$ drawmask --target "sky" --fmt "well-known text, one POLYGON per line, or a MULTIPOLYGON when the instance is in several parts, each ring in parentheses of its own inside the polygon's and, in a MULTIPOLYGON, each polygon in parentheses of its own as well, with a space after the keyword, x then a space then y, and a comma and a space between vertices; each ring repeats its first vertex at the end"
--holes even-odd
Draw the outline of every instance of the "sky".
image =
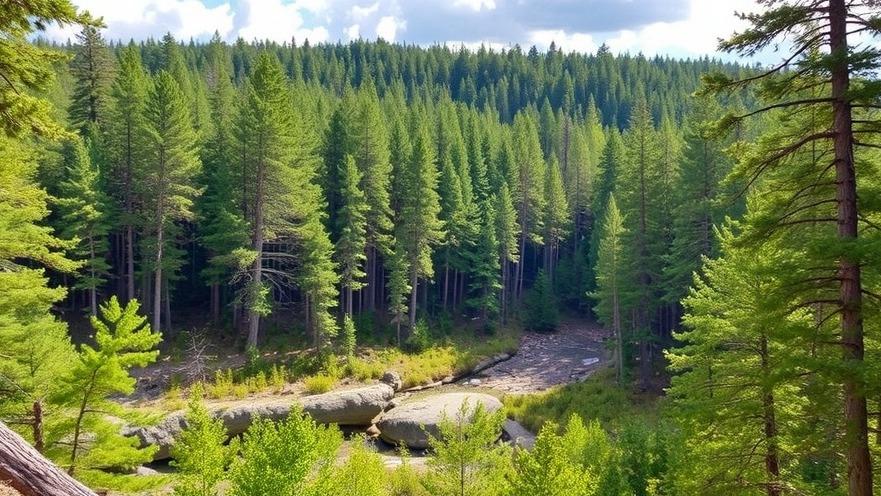
MULTIPOLYGON (((519 45, 525 50, 534 45, 543 52, 553 42, 565 52, 594 53, 603 42, 615 53, 666 55, 677 58, 708 56, 733 59, 716 51, 718 38, 727 36, 745 26, 733 13, 756 11, 753 0, 72 0, 77 6, 103 18, 107 26, 103 36, 109 40, 161 38, 166 32, 181 40, 208 40, 217 31, 224 40, 272 40, 278 42, 347 42, 354 39, 374 40, 379 37, 391 42, 422 45, 443 44, 453 47, 463 45, 474 50, 482 44, 497 50, 519 45)), ((74 29, 51 26, 45 35, 62 42, 73 38, 74 29)), ((763 62, 774 61, 774 54, 765 54, 763 62)))

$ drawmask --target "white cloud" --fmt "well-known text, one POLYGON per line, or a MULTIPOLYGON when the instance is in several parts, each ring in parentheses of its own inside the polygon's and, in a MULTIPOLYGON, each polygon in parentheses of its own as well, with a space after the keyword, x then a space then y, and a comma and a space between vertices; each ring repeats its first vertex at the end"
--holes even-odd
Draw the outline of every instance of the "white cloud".
POLYGON ((530 43, 546 50, 553 41, 557 48, 565 53, 574 52, 591 53, 596 51, 599 46, 594 39, 592 35, 584 33, 575 33, 569 34, 562 30, 539 30, 530 33, 530 43))
POLYGON ((389 42, 395 42, 397 31, 406 29, 406 23, 405 21, 394 16, 383 16, 377 25, 376 30, 377 36, 389 42))
POLYGON ((476 12, 478 12, 484 9, 489 10, 494 10, 496 6, 495 0, 454 0, 453 7, 466 7, 476 12))
POLYGON ((754 12, 758 8, 753 0, 691 0, 688 18, 681 21, 669 23, 655 23, 648 25, 637 31, 623 29, 605 40, 613 53, 627 52, 634 53, 641 52, 646 55, 669 54, 673 56, 696 56, 717 54, 718 40, 746 27, 745 22, 735 17, 735 12, 754 12))
POLYGON ((290 41, 292 37, 296 39, 298 43, 307 38, 313 45, 329 40, 329 32, 325 26, 308 27, 304 26, 303 9, 315 13, 309 2, 285 4, 282 0, 239 0, 240 16, 243 10, 247 12, 245 23, 239 27, 237 35, 248 41, 255 39, 282 42, 290 41))
MULTIPOLYGON (((111 2, 104 0, 75 0, 76 5, 81 9, 90 11, 93 16, 102 17, 107 27, 104 35, 106 39, 126 41, 131 38, 142 39, 150 36, 158 38, 169 32, 178 39, 186 40, 190 38, 207 39, 216 31, 225 37, 233 30, 232 8, 228 2, 211 8, 207 7, 199 0, 132 0, 111 2)), ((62 29, 53 25, 46 34, 56 39, 72 38, 78 29, 69 27, 62 29)))
POLYGON ((360 28, 359 24, 354 24, 346 28, 346 34, 349 40, 356 40, 360 38, 360 28))
POLYGON ((369 6, 365 7, 356 5, 351 8, 349 12, 350 17, 357 21, 362 21, 366 19, 377 12, 378 12, 380 6, 379 1, 369 6))

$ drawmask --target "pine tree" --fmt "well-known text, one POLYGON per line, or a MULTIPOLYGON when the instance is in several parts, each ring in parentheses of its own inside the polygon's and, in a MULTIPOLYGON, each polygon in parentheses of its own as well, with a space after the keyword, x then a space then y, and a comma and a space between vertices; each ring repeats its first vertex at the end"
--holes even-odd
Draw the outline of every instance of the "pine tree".
POLYGON ((243 105, 239 123, 244 155, 242 180, 253 185, 244 198, 249 223, 251 228, 251 260, 247 282, 242 299, 248 315, 248 346, 256 347, 261 317, 269 314, 268 289, 264 280, 264 260, 266 248, 267 236, 272 214, 268 208, 269 204, 277 202, 277 197, 289 193, 281 188, 288 183, 282 179, 287 175, 293 146, 291 105, 280 63, 265 51, 260 57, 247 85, 247 102, 243 105))
POLYGON ((615 341, 615 355, 616 381, 619 385, 623 384, 623 368, 624 358, 623 353, 622 304, 621 299, 626 293, 625 289, 628 282, 627 265, 625 253, 624 237, 626 233, 624 226, 624 218, 619 211, 613 194, 609 199, 609 204, 605 210, 605 216, 602 223, 596 270, 596 284, 597 290, 589 295, 597 303, 594 309, 599 321, 612 329, 615 341))
POLYGON ((0 241, 0 292, 5 296, 0 299, 0 347, 4 356, 0 363, 0 413, 7 419, 30 428, 30 436, 39 451, 44 448, 44 404, 57 386, 57 378, 73 360, 73 352, 65 325, 50 313, 51 305, 65 297, 65 288, 51 288, 40 266, 64 273, 73 272, 79 265, 62 256, 63 250, 71 246, 56 237, 42 222, 48 214, 48 194, 34 182, 37 164, 34 159, 36 151, 22 142, 0 135, 0 153, 4 158, 0 163, 0 241))
POLYGON ((501 287, 500 280, 500 271, 499 244, 496 234, 496 221, 495 206, 497 202, 494 196, 490 196, 481 206, 482 213, 478 238, 474 248, 471 274, 473 278, 471 285, 472 290, 478 294, 469 301, 469 305, 480 312, 480 317, 485 328, 489 327, 499 310, 498 303, 498 293, 501 287))
POLYGON ((111 166, 116 202, 122 206, 117 223, 123 230, 121 242, 124 246, 124 262, 119 265, 119 279, 124 282, 125 301, 135 299, 135 253, 137 216, 135 210, 138 200, 136 196, 135 179, 144 166, 147 142, 145 138, 147 126, 145 116, 150 81, 143 66, 138 46, 132 42, 120 51, 118 70, 111 89, 111 94, 113 101, 111 118, 108 127, 109 162, 111 166))
POLYGON ((328 494, 322 490, 322 485, 330 482, 337 452, 342 442, 342 435, 336 426, 319 426, 308 416, 294 409, 285 421, 276 423, 269 419, 259 419, 251 425, 241 444, 241 457, 233 464, 229 475, 231 495, 238 496, 264 495, 275 496, 294 494, 328 494))
POLYGON ((393 227, 391 216, 390 182, 392 175, 392 168, 388 132, 380 110, 379 100, 371 79, 363 81, 359 94, 357 108, 354 113, 351 137, 354 150, 353 154, 357 166, 362 175, 361 189, 365 193, 369 207, 367 218, 367 263, 366 268, 367 278, 366 301, 368 310, 374 310, 377 300, 377 290, 381 280, 379 275, 380 269, 379 256, 388 254, 393 227))
POLYGON ((686 122, 685 145, 676 189, 678 198, 673 217, 673 239, 670 251, 665 260, 664 276, 667 286, 665 301, 677 304, 685 295, 694 273, 700 269, 703 257, 714 257, 717 253, 713 227, 720 224, 726 213, 735 214, 733 207, 725 208, 731 201, 721 198, 726 191, 722 183, 732 166, 732 161, 723 151, 726 142, 713 136, 709 120, 719 118, 721 110, 717 103, 706 97, 701 99, 686 122))
POLYGON ((52 118, 50 104, 39 95, 54 81, 53 64, 67 59, 63 53, 40 44, 31 43, 28 38, 36 31, 44 31, 46 26, 54 22, 63 25, 99 26, 100 22, 93 19, 87 12, 81 13, 68 0, 37 0, 6 5, 0 19, 0 34, 4 42, 0 45, 0 98, 0 129, 6 137, 22 137, 31 133, 52 138, 65 134, 63 130, 52 118))
POLYGON ((417 117, 412 127, 415 134, 411 156, 407 168, 402 171, 402 183, 403 187, 401 212, 396 220, 396 239, 405 254, 409 268, 409 281, 411 292, 409 310, 409 325, 412 330, 416 323, 416 311, 418 280, 421 276, 427 282, 433 275, 433 268, 431 258, 433 248, 439 244, 443 235, 443 223, 439 217, 441 210, 437 188, 437 171, 434 161, 434 155, 426 127, 417 117))
MULTIPOLYGON (((848 493, 854 496, 872 495, 873 489, 872 465, 868 434, 868 414, 863 371, 866 363, 863 295, 864 291, 860 220, 870 218, 873 213, 858 206, 858 189, 866 184, 865 175, 857 175, 857 166, 867 167, 855 161, 855 148, 874 147, 862 138, 863 133, 875 127, 875 119, 862 119, 864 109, 874 108, 879 92, 877 85, 869 84, 860 78, 876 70, 881 62, 876 49, 860 40, 879 35, 874 5, 853 5, 843 0, 811 0, 776 2, 761 0, 759 4, 768 8, 760 14, 744 16, 751 26, 720 44, 721 49, 742 54, 753 54, 775 40, 781 32, 792 33, 793 46, 782 62, 757 75, 738 80, 717 74, 706 79, 707 90, 735 90, 758 83, 767 106, 747 113, 753 115, 776 109, 826 116, 819 129, 805 129, 806 133, 787 133, 763 142, 764 149, 743 161, 740 177, 752 180, 770 170, 786 170, 791 155, 812 150, 828 154, 825 162, 817 163, 811 173, 800 178, 800 184, 813 191, 830 181, 829 174, 834 174, 834 187, 823 193, 823 200, 836 204, 835 212, 824 212, 822 216, 837 232, 825 251, 829 258, 808 261, 807 268, 826 266, 821 275, 827 294, 820 298, 832 302, 824 307, 825 317, 838 317, 842 355, 840 363, 849 372, 836 378, 843 391, 844 454, 847 461, 848 493), (791 77, 777 78, 789 68, 798 68, 791 77)), ((778 212, 778 227, 787 230, 788 218, 803 209, 800 201, 790 203, 798 210, 778 212)), ((746 117, 742 114, 726 117, 722 124, 730 128, 746 117)), ((816 288, 807 283, 806 299, 816 298, 816 288)), ((796 189, 792 198, 797 200, 799 195, 796 189)), ((816 282, 814 273, 808 279, 816 282)))
POLYGON ((234 441, 225 446, 227 435, 222 419, 213 417, 202 401, 203 389, 198 384, 191 387, 189 403, 185 419, 186 428, 171 447, 172 465, 177 468, 181 476, 174 490, 175 494, 181 496, 212 496, 217 494, 217 486, 225 477, 225 469, 232 463, 238 448, 238 443, 234 441))
POLYGON ((89 295, 89 306, 91 315, 97 315, 98 299, 98 290, 107 280, 110 267, 106 259, 108 252, 107 235, 110 230, 109 215, 110 203, 100 183, 99 171, 92 165, 88 150, 89 143, 84 143, 80 137, 65 144, 66 179, 59 187, 61 196, 57 201, 61 210, 62 238, 78 240, 78 244, 70 253, 74 259, 83 261, 83 265, 79 268, 75 289, 87 291, 89 295))
POLYGON ((811 357, 811 341, 817 338, 809 311, 789 312, 785 284, 778 275, 792 268, 792 252, 771 242, 760 248, 739 246, 729 227, 721 232, 722 257, 705 261, 702 277, 696 278, 692 291, 684 300, 686 330, 675 336, 683 345, 668 352, 671 368, 680 373, 673 378, 670 394, 675 401, 677 415, 688 436, 686 452, 694 460, 727 460, 724 464, 706 463, 690 468, 682 483, 684 492, 700 491, 705 494, 731 494, 763 488, 766 495, 776 496, 790 492, 799 486, 797 466, 801 449, 797 437, 809 417, 806 412, 804 372, 818 357, 811 357))
POLYGON ((227 56, 218 34, 210 42, 207 78, 213 87, 210 91, 210 103, 212 119, 212 132, 202 150, 202 170, 197 182, 203 191, 195 206, 198 220, 197 235, 200 242, 208 251, 208 264, 201 273, 211 287, 211 317, 216 322, 220 320, 222 301, 221 292, 231 280, 236 269, 244 263, 239 256, 248 244, 248 227, 240 207, 243 200, 239 186, 243 180, 235 166, 237 149, 235 127, 236 94, 229 75, 227 56))
POLYGON ((75 55, 70 64, 71 74, 75 80, 75 84, 69 109, 70 122, 73 127, 82 131, 90 124, 104 124, 110 97, 109 92, 113 77, 113 62, 110 50, 96 26, 85 25, 80 33, 76 35, 75 55))
POLYGON ((510 264, 518 263, 520 255, 517 241, 520 231, 517 222, 517 215, 507 183, 503 182, 497 199, 496 212, 496 237, 499 247, 499 257, 501 269, 500 288, 500 312, 503 323, 507 318, 512 299, 514 278, 514 274, 510 264))
POLYGON ((163 290, 168 291, 168 285, 172 275, 179 269, 181 262, 172 256, 177 228, 175 223, 193 219, 193 202, 199 193, 194 184, 194 180, 201 166, 196 147, 196 137, 182 93, 170 73, 160 70, 150 94, 146 117, 147 129, 147 161, 153 167, 138 178, 143 205, 145 222, 145 253, 152 255, 147 265, 153 273, 152 326, 158 333, 162 327, 163 290))
POLYGON ((524 265, 522 256, 525 251, 527 239, 536 244, 540 244, 543 225, 542 220, 545 207, 544 186, 544 178, 545 170, 537 127, 528 113, 520 112, 514 118, 514 167, 516 178, 516 188, 512 188, 518 213, 518 222, 521 228, 519 252, 521 256, 515 281, 514 300, 518 300, 523 291, 524 265))
POLYGON ((544 180, 544 197, 546 204, 543 220, 544 226, 543 242, 545 251, 545 267, 552 285, 554 281, 554 271, 559 252, 560 245, 568 232, 570 211, 563 185, 562 176, 556 156, 552 156, 551 161, 548 165, 544 180))
POLYGON ((662 270, 660 255, 656 250, 655 242, 660 235, 658 214, 659 203, 658 192, 658 166, 660 162, 658 138, 647 103, 644 98, 640 98, 631 116, 630 126, 623 137, 625 154, 620 174, 616 180, 616 198, 620 200, 622 213, 629 219, 627 246, 632 247, 630 257, 634 279, 631 287, 632 295, 628 300, 634 305, 624 311, 632 316, 630 321, 639 342, 640 380, 642 387, 647 387, 652 368, 652 347, 651 342, 653 317, 659 303, 655 293, 659 275, 662 270))
POLYGON ((363 269, 363 264, 366 259, 366 215, 369 208, 364 192, 360 188, 361 176, 351 155, 346 155, 344 165, 344 170, 339 173, 341 180, 341 189, 339 193, 340 207, 337 217, 338 226, 337 230, 340 234, 335 246, 335 256, 340 268, 341 283, 344 291, 344 312, 350 319, 353 312, 353 291, 361 289, 363 285, 363 278, 366 274, 363 269))
POLYGON ((67 376, 62 379, 63 389, 55 399, 58 403, 69 405, 73 412, 70 428, 72 434, 69 443, 58 443, 58 451, 63 453, 69 474, 74 475, 77 469, 114 468, 131 468, 151 460, 155 448, 137 449, 138 439, 123 437, 116 423, 106 418, 107 413, 124 417, 124 408, 109 398, 114 394, 131 394, 137 381, 127 372, 134 367, 143 367, 156 360, 159 352, 154 349, 161 340, 160 333, 152 332, 145 317, 138 315, 139 305, 135 299, 122 308, 115 296, 108 301, 100 307, 100 316, 91 317, 91 324, 95 332, 96 348, 86 344, 81 345, 77 360, 67 376))
POLYGON ((408 312, 407 297, 411 292, 411 287, 408 281, 409 267, 404 250, 397 246, 389 258, 388 267, 389 271, 388 290, 388 309, 392 316, 391 322, 396 326, 397 345, 400 349, 403 343, 402 336, 402 324, 406 321, 408 312))

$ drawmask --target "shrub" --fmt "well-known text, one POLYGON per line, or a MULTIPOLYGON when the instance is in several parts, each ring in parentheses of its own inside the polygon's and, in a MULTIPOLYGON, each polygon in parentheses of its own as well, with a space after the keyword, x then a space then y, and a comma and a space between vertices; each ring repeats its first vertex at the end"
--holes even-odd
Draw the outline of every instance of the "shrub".
POLYGON ((269 383, 275 390, 280 391, 284 388, 287 383, 287 373, 286 369, 284 365, 273 364, 270 370, 269 383))
POLYGON ((429 434, 429 444, 437 455, 428 461, 430 471, 424 482, 430 494, 457 495, 492 495, 503 494, 507 478, 511 474, 511 450, 509 446, 496 443, 500 434, 506 418, 504 410, 488 413, 480 402, 473 408, 466 402, 453 417, 444 415, 438 426, 439 438, 429 434))
POLYGON ((415 325, 405 343, 405 347, 409 352, 420 353, 428 349, 432 346, 432 341, 427 322, 423 319, 419 319, 415 325))
POLYGON ((230 488, 228 494, 236 496, 309 494, 332 494, 328 489, 332 484, 334 461, 342 441, 342 435, 336 425, 320 426, 298 407, 293 410, 285 421, 275 423, 267 419, 257 419, 244 435, 241 445, 241 457, 233 465, 229 473, 230 488))
POLYGON ((317 375, 311 376, 304 379, 304 384, 307 394, 319 394, 327 392, 336 384, 337 380, 335 377, 323 374, 319 374, 317 375))
POLYGON ((175 495, 190 496, 213 496, 217 485, 224 477, 226 470, 238 450, 236 441, 231 442, 229 446, 224 445, 227 438, 226 430, 221 419, 213 417, 202 402, 202 388, 198 384, 191 388, 189 405, 186 417, 186 428, 171 447, 171 454, 174 459, 171 464, 179 469, 180 476, 174 489, 175 495))

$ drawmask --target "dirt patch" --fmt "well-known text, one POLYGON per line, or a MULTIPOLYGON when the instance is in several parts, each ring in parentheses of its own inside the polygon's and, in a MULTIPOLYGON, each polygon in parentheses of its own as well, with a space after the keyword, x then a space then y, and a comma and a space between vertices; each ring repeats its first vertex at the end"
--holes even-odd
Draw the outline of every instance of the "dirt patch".
POLYGON ((604 341, 609 333, 597 324, 580 320, 567 320, 558 325, 558 332, 547 334, 527 333, 521 339, 517 354, 512 358, 483 371, 477 377, 480 381, 480 386, 510 393, 531 393, 543 391, 551 387, 583 380, 594 371, 607 363, 607 352, 604 347, 604 341))

